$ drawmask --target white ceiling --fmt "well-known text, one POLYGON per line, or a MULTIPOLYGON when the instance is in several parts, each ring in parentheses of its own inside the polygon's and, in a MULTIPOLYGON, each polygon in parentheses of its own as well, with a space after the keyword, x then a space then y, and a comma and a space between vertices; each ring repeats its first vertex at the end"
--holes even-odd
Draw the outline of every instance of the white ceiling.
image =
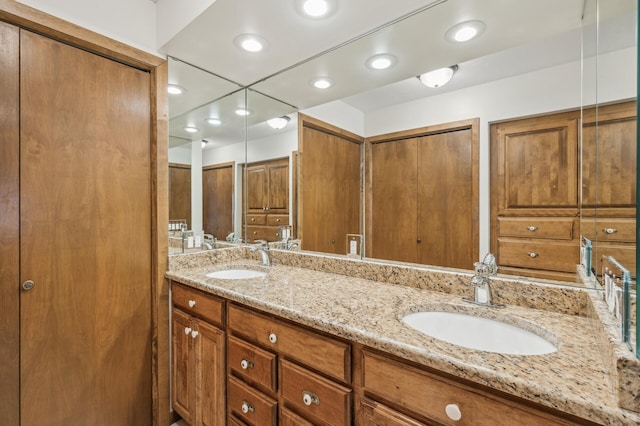
MULTIPOLYGON (((293 110, 290 105, 302 109, 341 99, 363 112, 437 93, 419 84, 416 75, 439 67, 459 64, 460 68, 452 82, 438 89, 439 93, 579 59, 584 0, 539 0, 526 2, 521 0, 401 0, 336 0, 338 9, 326 20, 313 20, 300 16, 294 9, 294 0, 218 0, 160 50, 164 53, 203 69, 199 70, 170 63, 170 83, 177 83, 188 88, 187 95, 178 103, 172 98, 170 102, 171 129, 176 129, 190 120, 201 123, 206 115, 216 113, 208 103, 242 86, 248 86, 268 96, 253 95, 253 104, 272 113, 287 113, 293 110), (455 24, 468 20, 482 20, 488 26, 480 38, 464 44, 452 44, 444 39, 445 31, 455 24), (268 41, 267 50, 256 54, 244 52, 235 47, 233 39, 241 33, 257 33, 268 41), (375 53, 393 53, 399 62, 390 70, 374 71, 363 66, 366 59, 375 53), (308 84, 311 79, 320 75, 332 78, 336 85, 325 91, 319 91, 308 84), (209 75, 202 70, 206 70, 231 81, 209 75), (269 97, 281 100, 291 105, 279 104, 269 97)), ((194 140, 209 135, 205 132, 197 135, 181 135, 194 140)), ((253 117, 254 123, 270 117, 253 117)))

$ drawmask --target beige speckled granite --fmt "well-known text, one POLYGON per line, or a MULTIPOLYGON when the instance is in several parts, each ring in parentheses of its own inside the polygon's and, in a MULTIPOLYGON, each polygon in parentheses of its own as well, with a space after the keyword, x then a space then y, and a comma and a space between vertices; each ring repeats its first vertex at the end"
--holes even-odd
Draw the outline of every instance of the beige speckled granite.
POLYGON ((302 253, 272 252, 274 266, 266 268, 260 266, 257 258, 245 248, 233 248, 170 257, 169 278, 226 298, 297 322, 496 389, 606 425, 640 423, 640 414, 619 408, 610 380, 610 367, 604 364, 600 348, 597 320, 592 313, 588 292, 578 289, 556 288, 546 285, 523 286, 521 282, 503 279, 496 280, 496 301, 509 304, 506 308, 499 310, 467 304, 461 300, 461 295, 469 296, 469 275, 459 271, 401 266, 302 253), (546 337, 560 345, 556 353, 539 356, 511 356, 468 349, 429 337, 406 326, 400 320, 402 316, 425 308, 471 312, 476 315, 494 317, 537 332, 542 328, 546 337), (206 272, 234 267, 247 267, 268 270, 267 277, 247 280, 223 280, 206 278, 206 272), (342 273, 326 272, 339 269, 342 273))

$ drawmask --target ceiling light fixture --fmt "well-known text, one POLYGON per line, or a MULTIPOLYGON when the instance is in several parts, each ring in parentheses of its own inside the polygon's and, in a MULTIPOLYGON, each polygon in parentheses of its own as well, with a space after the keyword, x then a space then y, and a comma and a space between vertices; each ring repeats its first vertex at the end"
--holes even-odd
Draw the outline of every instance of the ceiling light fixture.
POLYGON ((327 89, 333 86, 333 82, 331 79, 322 77, 324 78, 318 78, 311 81, 311 84, 315 87, 319 89, 327 89))
POLYGON ((435 88, 439 87, 449 82, 455 73, 458 69, 458 64, 453 66, 447 67, 424 73, 416 77, 421 81, 422 85, 423 84, 428 87, 435 88))
POLYGON ((334 12, 336 8, 336 0, 295 0, 295 9, 301 16, 316 19, 326 18, 334 12))
POLYGON ((485 31, 486 26, 484 22, 475 20, 477 21, 466 21, 455 25, 445 32, 445 39, 450 42, 457 43, 461 43, 469 41, 481 35, 485 31))
POLYGON ((211 117, 205 120, 210 125, 216 127, 220 126, 222 123, 220 119, 213 117, 211 117))
POLYGON ((199 131, 200 130, 196 127, 190 126, 186 126, 188 127, 184 127, 184 130, 189 133, 195 133, 199 131))
POLYGON ((182 87, 178 85, 172 84, 168 84, 167 88, 167 92, 170 94, 177 95, 184 93, 186 90, 182 87))
POLYGON ((388 68, 395 64, 397 60, 395 56, 388 54, 379 54, 371 57, 366 61, 366 66, 372 69, 377 70, 383 70, 388 68))
POLYGON ((290 120, 290 117, 286 116, 281 116, 283 117, 278 117, 267 120, 267 124, 272 128, 276 130, 282 129, 283 128, 287 125, 290 120))
POLYGON ((241 49, 252 53, 256 53, 266 49, 267 43, 265 39, 257 35, 251 34, 241 34, 234 39, 234 44, 241 49))
POLYGON ((240 116, 247 116, 251 114, 251 112, 249 109, 243 108, 237 108, 234 113, 240 116))
POLYGON ((203 148, 204 150, 205 147, 208 143, 209 142, 205 139, 202 139, 201 142, 201 148, 203 148))

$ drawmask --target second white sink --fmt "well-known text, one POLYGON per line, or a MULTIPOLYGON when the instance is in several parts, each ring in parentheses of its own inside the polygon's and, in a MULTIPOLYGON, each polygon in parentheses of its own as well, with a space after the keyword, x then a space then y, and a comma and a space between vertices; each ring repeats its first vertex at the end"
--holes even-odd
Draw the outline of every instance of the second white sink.
POLYGON ((413 328, 432 337, 467 348, 510 355, 541 355, 556 352, 558 347, 536 334, 513 325, 491 319, 460 313, 452 312, 427 311, 410 314, 403 317, 402 321, 413 328))
POLYGON ((268 274, 266 272, 257 270, 249 269, 225 269, 212 272, 206 274, 206 276, 210 278, 225 279, 244 279, 261 278, 266 276, 268 274))

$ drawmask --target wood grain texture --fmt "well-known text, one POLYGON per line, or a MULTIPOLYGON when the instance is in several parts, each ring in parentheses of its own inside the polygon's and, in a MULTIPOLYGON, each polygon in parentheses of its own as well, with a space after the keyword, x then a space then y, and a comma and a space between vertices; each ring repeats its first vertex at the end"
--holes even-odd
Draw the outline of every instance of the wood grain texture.
POLYGON ((203 168, 203 226, 205 233, 211 234, 220 240, 224 240, 227 235, 233 231, 233 203, 235 167, 235 162, 209 166, 203 168))
POLYGON ((224 426, 226 422, 226 391, 225 336, 225 332, 201 320, 194 320, 195 329, 198 333, 194 339, 195 345, 195 380, 196 416, 194 425, 211 426, 224 426))
POLYGON ((191 337, 189 332, 184 331, 194 327, 190 316, 179 310, 173 307, 171 317, 172 330, 171 335, 172 354, 171 361, 171 385, 172 407, 187 423, 192 424, 195 419, 195 355, 192 348, 191 337))
POLYGON ((20 282, 19 265, 19 254, 20 250, 19 231, 20 220, 19 211, 19 57, 19 31, 17 27, 0 22, 0 97, 0 203, 1 207, 0 222, 0 284, 0 367, 0 411, 3 423, 10 426, 19 425, 19 356, 20 346, 19 323, 19 286, 20 282))
POLYGON ((150 424, 152 409, 151 254, 150 77, 147 73, 23 30, 21 39, 21 280, 34 279, 36 288, 21 297, 21 383, 21 419, 24 424, 67 423, 79 418, 89 424, 150 424), (64 393, 59 390, 64 381, 64 393))
POLYGON ((187 224, 187 228, 191 230, 191 218, 192 214, 191 207, 191 165, 170 163, 169 166, 169 220, 185 220, 187 224))

